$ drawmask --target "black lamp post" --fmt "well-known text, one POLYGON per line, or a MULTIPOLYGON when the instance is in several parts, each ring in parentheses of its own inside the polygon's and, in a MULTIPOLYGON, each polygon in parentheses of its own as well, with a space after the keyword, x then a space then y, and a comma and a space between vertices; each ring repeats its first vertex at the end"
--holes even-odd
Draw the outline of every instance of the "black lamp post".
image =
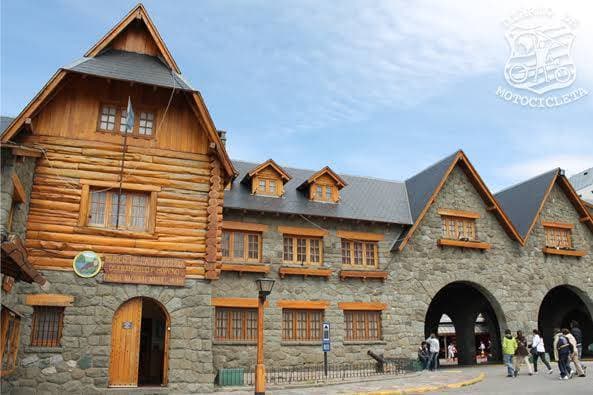
POLYGON ((255 385, 255 395, 261 395, 265 394, 265 368, 264 364, 263 341, 264 310, 264 304, 267 297, 271 292, 274 286, 275 280, 266 278, 258 278, 256 281, 258 292, 258 316, 257 349, 257 355, 255 385))

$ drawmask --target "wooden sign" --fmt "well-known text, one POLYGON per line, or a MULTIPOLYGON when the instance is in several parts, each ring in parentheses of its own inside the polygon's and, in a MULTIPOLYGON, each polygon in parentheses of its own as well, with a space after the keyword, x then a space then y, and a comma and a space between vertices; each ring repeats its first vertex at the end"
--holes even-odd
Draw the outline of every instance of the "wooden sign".
POLYGON ((158 285, 185 286, 186 267, 184 262, 178 259, 136 256, 126 255, 106 255, 104 258, 104 282, 110 282, 158 285))

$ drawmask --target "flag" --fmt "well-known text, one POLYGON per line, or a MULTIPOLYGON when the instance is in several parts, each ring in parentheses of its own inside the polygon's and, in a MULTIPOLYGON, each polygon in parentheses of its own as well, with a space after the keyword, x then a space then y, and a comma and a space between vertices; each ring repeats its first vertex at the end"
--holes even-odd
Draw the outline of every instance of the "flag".
POLYGON ((129 96, 126 112, 126 133, 132 133, 134 124, 134 114, 131 101, 131 99, 129 96))

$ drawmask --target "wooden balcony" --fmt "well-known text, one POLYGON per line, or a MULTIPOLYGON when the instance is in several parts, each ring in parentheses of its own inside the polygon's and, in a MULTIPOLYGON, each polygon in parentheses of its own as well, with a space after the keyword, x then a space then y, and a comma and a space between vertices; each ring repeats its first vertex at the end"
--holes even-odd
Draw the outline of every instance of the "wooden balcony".
POLYGON ((450 239, 439 239, 436 244, 441 247, 454 247, 483 250, 482 251, 488 250, 491 248, 491 244, 489 243, 477 241, 469 241, 450 239))
POLYGON ((582 257, 588 254, 585 250, 560 249, 552 247, 545 247, 544 246, 543 251, 544 254, 553 255, 569 256, 576 257, 582 257))
POLYGON ((305 278, 309 276, 314 277, 323 277, 327 280, 331 277, 332 271, 331 269, 320 267, 296 267, 284 266, 279 269, 279 274, 281 278, 283 278, 288 275, 304 276, 305 278))
POLYGON ((380 280, 384 282, 388 276, 388 272, 384 271, 374 270, 341 270, 339 275, 341 280, 344 280, 348 278, 359 278, 364 281, 368 279, 375 280, 380 280))
POLYGON ((231 263, 223 263, 221 270, 228 272, 237 272, 241 275, 243 273, 260 273, 265 274, 269 273, 270 269, 270 265, 264 264, 253 264, 231 263))

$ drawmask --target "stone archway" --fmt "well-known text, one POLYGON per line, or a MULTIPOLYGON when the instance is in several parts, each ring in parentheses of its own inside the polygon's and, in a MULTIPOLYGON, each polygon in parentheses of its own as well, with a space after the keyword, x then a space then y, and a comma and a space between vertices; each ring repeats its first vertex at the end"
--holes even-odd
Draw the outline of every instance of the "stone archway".
POLYGON ((542 300, 539 310, 538 317, 538 329, 543 335, 546 350, 553 359, 553 330, 556 328, 570 328, 571 321, 577 321, 583 334, 583 354, 590 356, 593 354, 587 350, 589 345, 593 343, 593 303, 590 298, 585 292, 574 286, 565 284, 557 286, 549 290, 542 300))
POLYGON ((168 378, 168 356, 170 325, 170 318, 168 312, 162 304, 154 299, 146 297, 134 297, 123 303, 116 311, 113 316, 111 338, 111 349, 109 369, 109 387, 163 386, 167 384, 168 378))
POLYGON ((478 284, 466 281, 456 281, 446 285, 438 291, 432 299, 426 314, 425 323, 425 335, 427 336, 431 333, 437 333, 440 319, 443 313, 450 317, 455 329, 456 346, 458 354, 458 361, 460 365, 470 365, 476 363, 476 344, 475 331, 476 317, 481 314, 486 320, 491 343, 491 361, 501 361, 500 326, 506 327, 506 322, 501 307, 491 293, 478 284))

